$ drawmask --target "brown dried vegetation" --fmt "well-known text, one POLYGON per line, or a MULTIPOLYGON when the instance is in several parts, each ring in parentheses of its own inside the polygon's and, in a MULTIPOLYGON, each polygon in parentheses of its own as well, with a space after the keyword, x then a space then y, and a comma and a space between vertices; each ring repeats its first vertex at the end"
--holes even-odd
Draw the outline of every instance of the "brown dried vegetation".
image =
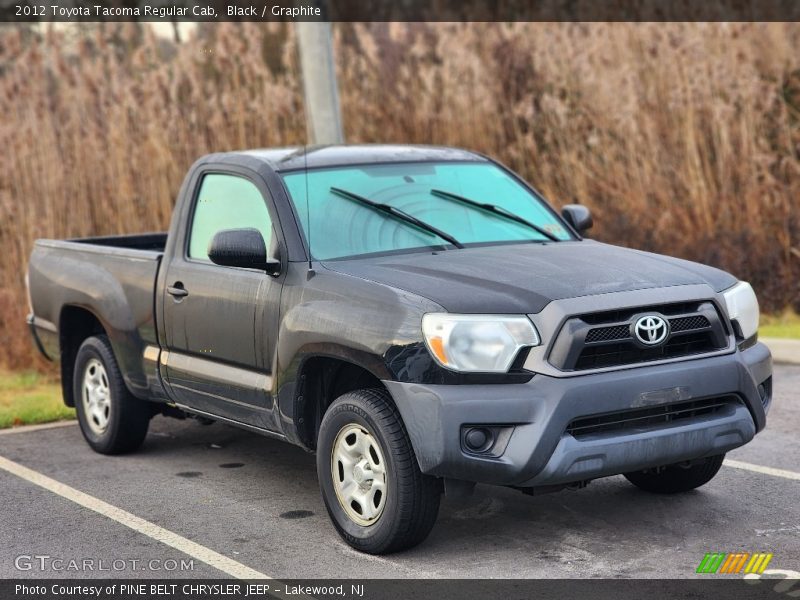
MULTIPOLYGON (((453 144, 494 155, 529 179, 557 205, 582 201, 594 210, 599 239, 714 264, 753 282, 767 311, 800 304, 800 24, 336 24, 336 57, 347 141, 453 144)), ((0 30, 0 279, 0 364, 11 368, 31 364, 33 354, 25 328, 24 270, 33 240, 166 229, 184 171, 201 154, 212 151, 304 143, 305 125, 293 33, 289 25, 223 24, 203 27, 180 45, 156 38, 147 26, 106 24, 38 33, 9 29, 0 30)))

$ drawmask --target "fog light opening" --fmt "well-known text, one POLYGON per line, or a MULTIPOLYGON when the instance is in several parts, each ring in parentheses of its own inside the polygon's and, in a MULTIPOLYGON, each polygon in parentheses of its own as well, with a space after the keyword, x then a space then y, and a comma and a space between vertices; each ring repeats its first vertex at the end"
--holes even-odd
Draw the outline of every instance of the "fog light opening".
POLYGON ((762 405, 766 410, 770 404, 772 392, 772 377, 770 376, 760 384, 757 387, 757 389, 762 405))
POLYGON ((467 429, 464 436, 464 442, 467 449, 472 452, 477 453, 481 453, 491 449, 494 442, 494 434, 490 429, 483 427, 472 427, 467 429))

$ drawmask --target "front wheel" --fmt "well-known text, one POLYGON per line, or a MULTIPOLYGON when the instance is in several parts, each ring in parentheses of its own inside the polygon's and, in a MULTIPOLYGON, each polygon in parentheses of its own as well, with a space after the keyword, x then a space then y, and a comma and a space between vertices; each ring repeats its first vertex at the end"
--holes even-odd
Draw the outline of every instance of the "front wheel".
POLYGON ((639 488, 652 493, 669 494, 684 492, 697 488, 709 482, 717 473, 722 466, 725 454, 710 457, 688 464, 678 464, 644 471, 628 473, 624 475, 629 481, 639 488))
POLYGON ((324 416, 318 437, 317 468, 322 496, 331 519, 342 538, 355 549, 372 554, 385 554, 411 548, 424 540, 432 529, 438 513, 441 492, 438 480, 421 473, 403 423, 387 392, 378 388, 347 393, 335 400, 324 416))
POLYGON ((147 433, 151 412, 147 402, 134 397, 127 389, 107 336, 99 335, 85 339, 77 352, 73 378, 73 395, 80 427, 84 437, 92 449, 102 454, 119 454, 135 450, 141 445, 147 433))

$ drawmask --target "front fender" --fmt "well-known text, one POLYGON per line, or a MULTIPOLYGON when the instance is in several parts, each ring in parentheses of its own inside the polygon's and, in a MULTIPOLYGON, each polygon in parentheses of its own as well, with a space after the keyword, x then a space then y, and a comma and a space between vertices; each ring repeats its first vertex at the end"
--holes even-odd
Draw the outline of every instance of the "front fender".
POLYGON ((391 363, 392 349, 421 343, 421 317, 426 312, 443 310, 439 305, 419 296, 384 285, 333 272, 323 268, 309 272, 305 263, 290 263, 281 299, 281 316, 274 370, 274 392, 277 396, 282 431, 290 439, 296 438, 295 415, 297 380, 305 361, 313 357, 336 358, 363 368, 379 380, 396 379, 391 363))

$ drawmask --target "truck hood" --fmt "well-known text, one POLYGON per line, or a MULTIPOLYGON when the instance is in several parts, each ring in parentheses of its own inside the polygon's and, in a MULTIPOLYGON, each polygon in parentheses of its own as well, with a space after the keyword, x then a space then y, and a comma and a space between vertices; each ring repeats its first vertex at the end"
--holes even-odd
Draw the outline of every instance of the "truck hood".
POLYGON ((717 292, 736 284, 736 278, 721 270, 688 261, 605 244, 589 240, 546 244, 521 244, 478 247, 429 253, 417 253, 325 262, 325 268, 340 273, 383 284, 428 298, 453 313, 538 313, 552 300, 607 293, 696 284, 708 284, 717 292))

